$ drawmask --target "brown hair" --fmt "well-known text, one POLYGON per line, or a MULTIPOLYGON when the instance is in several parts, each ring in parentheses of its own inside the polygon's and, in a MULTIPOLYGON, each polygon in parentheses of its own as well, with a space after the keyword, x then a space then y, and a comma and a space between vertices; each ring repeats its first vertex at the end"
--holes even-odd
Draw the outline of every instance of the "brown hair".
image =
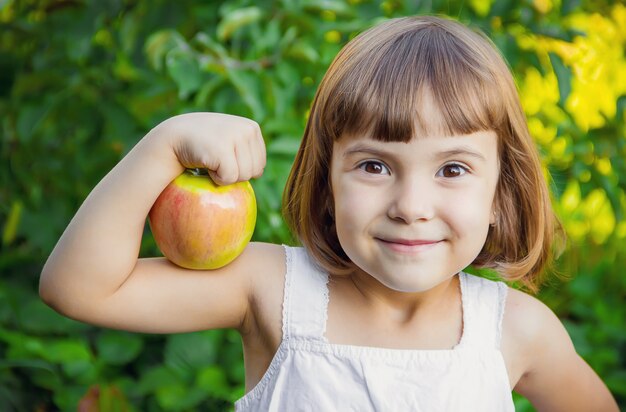
POLYGON ((552 209, 550 197, 537 150, 531 137, 510 70, 492 42, 485 36, 451 19, 432 16, 419 16, 389 20, 362 33, 347 44, 337 55, 320 84, 313 102, 301 145, 286 185, 283 200, 283 212, 288 225, 320 266, 334 274, 348 274, 354 267, 339 243, 334 224, 332 190, 330 186, 330 163, 334 142, 342 136, 368 134, 378 141, 408 142, 413 136, 434 133, 452 135, 491 130, 497 132, 499 158, 501 169, 495 196, 497 223, 491 228, 482 250, 473 262, 474 267, 494 268, 505 280, 518 281, 532 291, 538 291, 544 267, 551 261, 555 236, 561 227, 552 209), (420 98, 428 92, 441 113, 442 121, 434 130, 427 120, 419 116, 420 98))

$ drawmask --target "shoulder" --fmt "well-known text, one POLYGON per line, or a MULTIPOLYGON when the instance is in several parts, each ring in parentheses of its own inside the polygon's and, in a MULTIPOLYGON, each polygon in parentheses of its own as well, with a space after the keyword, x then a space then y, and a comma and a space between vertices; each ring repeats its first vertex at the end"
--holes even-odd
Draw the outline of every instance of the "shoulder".
POLYGON ((538 299, 528 294, 508 286, 507 297, 504 310, 503 323, 503 336, 514 338, 519 346, 531 351, 537 346, 548 344, 554 346, 563 346, 573 350, 573 345, 562 323, 553 311, 545 304, 538 299))
POLYGON ((509 286, 505 305, 502 326, 502 347, 504 352, 512 357, 512 363, 520 373, 521 380, 539 366, 543 357, 552 352, 575 354, 575 350, 571 340, 561 321, 551 309, 537 298, 509 286))
POLYGON ((607 405, 608 409, 595 410, 611 410, 610 405, 612 397, 598 376, 578 354, 568 333, 561 321, 549 307, 538 299, 526 293, 509 287, 503 319, 502 350, 504 356, 510 360, 507 362, 515 391, 528 398, 538 410, 566 410, 570 411, 587 410, 593 405, 607 405))

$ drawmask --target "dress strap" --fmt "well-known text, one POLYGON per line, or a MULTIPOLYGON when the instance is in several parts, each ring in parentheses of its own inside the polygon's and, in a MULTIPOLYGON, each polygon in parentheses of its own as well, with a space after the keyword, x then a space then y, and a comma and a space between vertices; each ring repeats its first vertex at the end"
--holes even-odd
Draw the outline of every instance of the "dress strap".
POLYGON ((462 283, 464 320, 462 343, 482 347, 491 347, 499 350, 502 336, 502 322, 508 287, 504 282, 497 282, 462 272, 460 278, 462 283))
POLYGON ((283 309, 283 339, 298 338, 303 338, 319 340, 324 338, 327 315, 328 293, 328 274, 319 269, 304 248, 285 246, 286 258, 286 272, 283 309))

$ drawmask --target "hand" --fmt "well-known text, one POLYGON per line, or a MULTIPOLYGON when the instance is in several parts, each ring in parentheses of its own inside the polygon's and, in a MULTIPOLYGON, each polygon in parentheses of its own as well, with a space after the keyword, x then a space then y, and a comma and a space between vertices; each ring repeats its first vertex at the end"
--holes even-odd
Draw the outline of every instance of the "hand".
POLYGON ((213 181, 220 185, 224 185, 247 180, 253 177, 261 177, 266 163, 266 153, 265 146, 259 125, 252 120, 237 116, 215 113, 198 112, 176 116, 167 120, 155 129, 160 129, 158 134, 165 137, 181 165, 186 168, 207 168, 213 181))

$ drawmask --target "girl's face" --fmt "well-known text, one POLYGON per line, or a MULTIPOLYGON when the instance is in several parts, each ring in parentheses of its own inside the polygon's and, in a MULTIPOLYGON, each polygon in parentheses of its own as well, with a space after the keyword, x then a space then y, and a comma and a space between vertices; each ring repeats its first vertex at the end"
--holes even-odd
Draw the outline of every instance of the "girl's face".
POLYGON ((331 178, 337 234, 344 251, 358 268, 392 290, 406 292, 420 292, 428 290, 450 278, 470 264, 480 252, 486 240, 490 223, 494 223, 493 202, 499 171, 496 133, 490 131, 463 135, 413 138, 410 142, 379 142, 367 137, 343 137, 334 144, 331 168, 331 178))

